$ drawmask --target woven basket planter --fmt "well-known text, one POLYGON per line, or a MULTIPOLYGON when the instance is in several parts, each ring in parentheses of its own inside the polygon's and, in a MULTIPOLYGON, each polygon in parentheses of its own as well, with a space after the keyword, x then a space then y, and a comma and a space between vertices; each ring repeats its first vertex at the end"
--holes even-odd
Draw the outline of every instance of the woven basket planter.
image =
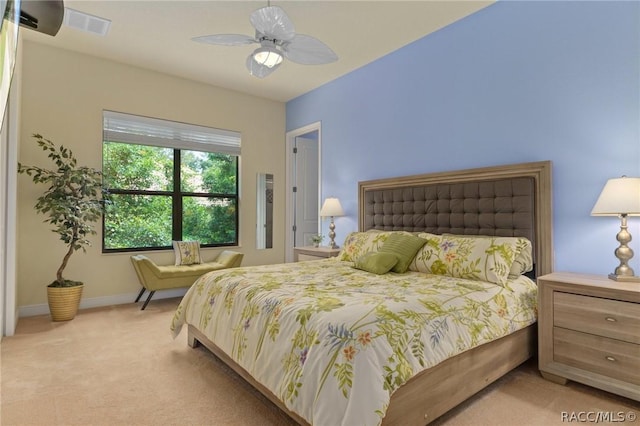
POLYGON ((79 286, 65 287, 47 287, 48 302, 51 315, 53 321, 67 321, 73 319, 77 312, 82 294, 83 289, 83 285, 77 285, 79 286))

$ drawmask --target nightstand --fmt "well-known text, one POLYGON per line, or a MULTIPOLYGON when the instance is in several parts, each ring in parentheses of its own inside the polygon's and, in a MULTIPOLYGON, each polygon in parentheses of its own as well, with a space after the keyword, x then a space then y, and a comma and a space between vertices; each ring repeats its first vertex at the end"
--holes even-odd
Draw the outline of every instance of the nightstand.
POLYGON ((305 247, 294 247, 294 261, 297 262, 302 261, 317 260, 325 258, 335 257, 339 254, 340 250, 339 248, 333 249, 329 247, 318 247, 309 246, 305 247))
POLYGON ((552 273, 538 278, 538 319, 539 369, 545 379, 565 385, 568 379, 640 401, 640 284, 610 280, 604 276, 568 273, 552 273))

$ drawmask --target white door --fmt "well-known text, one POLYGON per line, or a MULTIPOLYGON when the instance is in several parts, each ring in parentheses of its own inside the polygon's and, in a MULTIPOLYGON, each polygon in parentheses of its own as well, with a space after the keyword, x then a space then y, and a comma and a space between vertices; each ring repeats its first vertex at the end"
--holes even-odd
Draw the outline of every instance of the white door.
POLYGON ((318 216, 319 212, 318 199, 318 149, 317 138, 312 135, 304 135, 295 138, 294 145, 294 156, 293 154, 295 174, 293 191, 294 205, 294 247, 311 245, 311 236, 318 234, 318 216))
POLYGON ((321 123, 317 122, 288 132, 286 136, 286 162, 287 166, 286 183, 286 219, 285 262, 294 262, 293 247, 310 245, 309 236, 320 232, 319 206, 321 175, 321 123))

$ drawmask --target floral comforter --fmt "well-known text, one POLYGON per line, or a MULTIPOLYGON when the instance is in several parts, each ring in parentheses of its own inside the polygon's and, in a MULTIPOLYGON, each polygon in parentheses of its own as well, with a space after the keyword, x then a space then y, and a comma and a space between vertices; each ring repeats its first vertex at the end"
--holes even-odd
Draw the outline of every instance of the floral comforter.
POLYGON ((352 263, 333 259, 314 261, 238 268, 206 274, 191 287, 178 307, 171 324, 172 334, 176 337, 184 324, 192 324, 283 401, 286 406, 314 425, 376 425, 382 421, 392 392, 417 373, 459 353, 530 325, 536 320, 536 284, 524 276, 511 280, 504 286, 482 282, 414 272, 377 275, 352 268, 352 263))

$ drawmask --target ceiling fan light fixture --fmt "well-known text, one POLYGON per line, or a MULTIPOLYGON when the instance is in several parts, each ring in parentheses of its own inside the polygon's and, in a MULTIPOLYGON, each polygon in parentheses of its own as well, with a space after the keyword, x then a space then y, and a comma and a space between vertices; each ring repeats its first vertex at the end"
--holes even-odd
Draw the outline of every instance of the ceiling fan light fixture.
POLYGON ((260 78, 265 78, 279 68, 280 64, 277 64, 272 67, 270 67, 261 64, 256 61, 252 53, 247 57, 246 66, 250 74, 255 77, 260 78))
POLYGON ((259 64, 267 67, 272 68, 280 64, 283 60, 283 56, 276 48, 267 46, 263 46, 255 50, 252 55, 254 60, 259 64))
POLYGON ((281 7, 267 5, 269 6, 255 10, 250 16, 250 21, 255 30, 255 37, 238 34, 215 34, 191 38, 197 42, 227 46, 236 46, 257 43, 261 46, 249 54, 246 60, 246 67, 251 75, 261 79, 274 72, 283 62, 285 57, 292 62, 307 65, 315 65, 326 64, 338 60, 338 56, 326 45, 316 38, 303 34, 296 34, 294 25, 281 7))

